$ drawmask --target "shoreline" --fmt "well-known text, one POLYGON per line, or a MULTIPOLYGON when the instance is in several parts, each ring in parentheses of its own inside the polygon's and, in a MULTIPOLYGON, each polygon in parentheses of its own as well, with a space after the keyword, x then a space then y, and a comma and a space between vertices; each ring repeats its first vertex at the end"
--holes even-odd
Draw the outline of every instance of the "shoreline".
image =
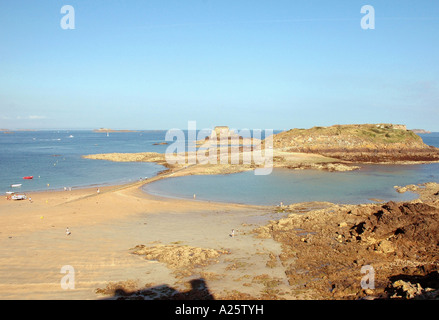
MULTIPOLYGON (((225 175, 245 172, 248 171, 253 171, 257 168, 234 168, 230 171, 222 172, 217 172, 218 170, 211 172, 204 172, 198 173, 193 171, 192 167, 203 166, 196 164, 194 165, 188 165, 178 168, 166 167, 151 178, 140 179, 136 181, 121 183, 112 183, 98 184, 83 186, 71 187, 71 190, 55 189, 15 192, 18 193, 24 193, 28 195, 60 192, 61 193, 78 191, 82 191, 88 193, 87 197, 93 195, 93 190, 100 189, 102 193, 113 191, 117 191, 135 187, 146 195, 150 195, 156 198, 187 201, 193 201, 209 203, 215 203, 219 205, 224 204, 243 206, 269 208, 276 207, 276 205, 262 205, 243 203, 235 203, 222 201, 193 199, 169 195, 169 196, 151 193, 141 190, 145 185, 158 181, 175 177, 182 177, 194 175, 225 175)), ((355 167, 361 170, 360 164, 371 165, 410 165, 439 163, 439 161, 420 162, 413 161, 409 162, 387 162, 377 163, 373 162, 357 163, 350 163, 355 167)), ((323 170, 320 168, 309 167, 301 168, 293 168, 277 166, 272 169, 304 170, 323 170)), ((355 203, 340 203, 330 202, 334 204, 345 205, 352 205, 369 204, 365 202, 355 203)), ((373 202, 381 202, 386 200, 378 199, 381 201, 376 201, 376 199, 366 199, 373 202)), ((108 154, 90 155, 88 156, 114 155, 112 152, 108 154)), ((117 161, 119 160, 101 159, 107 161, 117 161)), ((160 164, 160 162, 152 161, 153 163, 160 164)), ((315 202, 328 202, 316 200, 315 202)), ((300 201, 293 204, 304 203, 300 201)), ((81 200, 79 198, 71 201, 81 200)), ((134 155, 129 153, 127 155, 134 155)), ((406 201, 413 201, 414 199, 406 201)), ((216 165, 217 167, 222 165, 216 165)))
MULTIPOLYGON (((134 181, 118 182, 106 182, 99 184, 92 184, 80 186, 74 186, 67 188, 67 192, 71 188, 71 191, 101 188, 110 188, 127 187, 141 183, 148 184, 160 180, 175 177, 181 177, 195 175, 225 175, 245 172, 248 171, 254 171, 256 168, 242 168, 242 170, 233 170, 229 172, 208 173, 194 173, 189 171, 178 174, 174 176, 178 171, 183 171, 188 168, 186 167, 179 169, 175 171, 171 168, 165 168, 157 173, 156 175, 150 178, 145 178, 134 181), (152 180, 151 179, 159 177, 161 178, 152 180), (165 177, 161 177, 163 175, 169 175, 165 177)), ((359 163, 355 162, 351 163, 354 167, 358 167, 357 171, 363 169, 360 165, 383 165, 387 166, 396 165, 406 166, 417 165, 421 165, 439 163, 439 161, 404 161, 402 162, 382 162, 378 163, 374 162, 365 162, 359 163)), ((62 187, 54 189, 47 189, 22 191, 18 189, 16 191, 12 188, 8 191, 12 191, 16 193, 32 194, 36 193, 55 192, 66 192, 62 187)), ((272 168, 274 169, 303 170, 325 170, 325 169, 313 167, 303 167, 292 168, 280 166, 272 168)), ((188 198, 181 198, 172 196, 168 196, 171 198, 192 200, 188 198)), ((115 161, 106 159, 103 161, 115 161)), ((166 196, 156 195, 167 198, 166 196)), ((206 200, 207 202, 212 200, 206 200)), ((337 172, 338 170, 332 171, 337 172)))
MULTIPOLYGON (((333 295, 328 295, 319 287, 304 289, 288 271, 292 266, 291 253, 280 235, 290 232, 290 221, 316 217, 317 212, 325 217, 333 210, 382 207, 383 203, 349 205, 326 202, 303 202, 277 206, 252 205, 166 197, 148 193, 142 190, 144 185, 175 176, 184 176, 191 172, 192 166, 174 169, 168 169, 153 177, 129 183, 110 186, 99 186, 100 193, 96 193, 96 187, 53 191, 31 192, 32 202, 26 200, 20 201, 0 200, 0 259, 0 270, 8 271, 0 275, 0 299, 117 299, 124 298, 172 299, 194 293, 189 287, 192 281, 202 281, 208 289, 196 293, 195 299, 202 299, 207 292, 217 299, 332 299, 333 295), (77 273, 77 288, 70 291, 61 289, 59 283, 62 276, 59 271, 63 265, 72 265, 77 273), (180 254, 182 265, 175 265, 175 254, 180 254), (68 226, 72 234, 67 236, 64 232, 68 226), (38 274, 29 273, 29 268, 38 274)), ((321 228, 329 228, 338 219, 329 214, 321 228)), ((320 247, 315 247, 314 251, 301 247, 304 253, 309 252, 308 259, 314 259, 320 247)), ((422 198, 418 192, 418 197, 408 203, 417 203, 422 198)), ((303 227, 308 236, 304 238, 309 244, 309 232, 303 227)), ((317 226, 322 221, 316 220, 317 226)))
MULTIPOLYGON (((240 224, 247 219, 258 219, 270 210, 257 206, 230 204, 162 198, 145 193, 139 188, 152 180, 109 187, 103 187, 98 195, 95 188, 81 189, 69 191, 37 192, 31 194, 32 201, 12 201, 2 198, 0 202, 0 270, 8 272, 0 272, 0 299, 101 299, 106 297, 96 293, 96 289, 104 287, 111 283, 133 279, 144 283, 161 281, 170 285, 183 285, 182 280, 161 264, 150 263, 130 254, 129 250, 137 245, 152 243, 160 243, 174 245, 181 242, 188 243, 195 247, 203 247, 207 245, 214 248, 221 242, 231 242, 228 233, 233 228, 241 230, 240 224), (77 289, 70 291, 62 290, 59 285, 61 277, 59 270, 64 265, 72 265, 77 271, 77 289), (68 236, 64 233, 67 226, 72 234, 68 236), (218 226, 223 225, 222 231, 218 234, 218 226), (29 274, 29 269, 37 273, 29 274), (217 221, 210 224, 206 221, 217 221), (145 275, 145 268, 149 270, 145 275)), ((253 247, 254 240, 250 237, 244 237, 247 248, 253 247)), ((236 247, 236 260, 242 254, 239 243, 231 244, 236 247)), ((255 259, 261 264, 264 260, 259 255, 255 259)), ((226 257, 233 258, 235 253, 226 257)), ((229 265, 228 260, 222 263, 229 265)))
POLYGON ((3 263, 0 269, 9 271, 6 278, 0 274, 0 299, 120 299, 115 289, 124 290, 126 299, 130 296, 171 299, 176 296, 165 295, 173 288, 179 294, 187 294, 191 280, 204 280, 210 292, 217 299, 327 299, 325 295, 316 295, 316 291, 297 288, 286 273, 282 259, 285 248, 276 236, 263 236, 255 230, 262 230, 271 225, 281 226, 292 217, 305 218, 315 212, 328 212, 337 208, 369 208, 383 204, 343 205, 325 202, 294 203, 279 207, 224 203, 186 199, 172 199, 149 194, 140 189, 143 185, 169 177, 160 175, 150 179, 117 186, 102 187, 98 195, 95 188, 62 191, 32 193, 32 202, 12 202, 4 199, 0 199, 0 259, 3 263), (69 291, 62 290, 58 284, 62 276, 58 271, 62 265, 73 265, 77 273, 77 289, 69 291), (205 260, 182 259, 184 266, 174 266, 172 257, 176 251, 184 256, 198 258, 212 254, 212 258, 205 260), (28 274, 30 266, 38 272, 38 276, 28 274), (66 236, 64 232, 67 226, 73 234, 66 236), (231 237, 229 232, 236 229, 236 235, 231 237))

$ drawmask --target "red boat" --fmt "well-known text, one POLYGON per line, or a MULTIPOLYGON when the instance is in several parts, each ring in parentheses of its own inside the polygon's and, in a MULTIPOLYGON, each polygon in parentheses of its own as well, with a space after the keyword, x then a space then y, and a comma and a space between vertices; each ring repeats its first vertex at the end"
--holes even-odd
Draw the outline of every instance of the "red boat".
POLYGON ((23 179, 33 179, 33 176, 25 176, 27 177, 23 177, 23 179))

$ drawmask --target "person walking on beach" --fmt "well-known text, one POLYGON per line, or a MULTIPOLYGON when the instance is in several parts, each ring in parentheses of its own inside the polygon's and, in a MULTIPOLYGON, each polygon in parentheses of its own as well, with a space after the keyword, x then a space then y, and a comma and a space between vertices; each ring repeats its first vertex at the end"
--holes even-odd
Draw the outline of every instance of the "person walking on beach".
POLYGON ((66 229, 66 234, 68 237, 71 233, 68 227, 66 229))
POLYGON ((97 194, 101 193, 100 192, 100 189, 98 187, 97 189, 97 194))

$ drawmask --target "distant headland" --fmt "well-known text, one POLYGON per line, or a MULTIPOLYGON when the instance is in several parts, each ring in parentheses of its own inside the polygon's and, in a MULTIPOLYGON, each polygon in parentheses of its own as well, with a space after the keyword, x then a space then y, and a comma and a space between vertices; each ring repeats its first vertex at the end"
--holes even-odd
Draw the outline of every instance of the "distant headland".
POLYGON ((430 134, 431 132, 432 131, 428 131, 423 129, 411 129, 411 131, 417 134, 430 134))
POLYGON ((120 132, 139 132, 136 130, 118 130, 107 128, 101 128, 99 129, 94 129, 93 132, 102 133, 113 132, 111 133, 120 132))

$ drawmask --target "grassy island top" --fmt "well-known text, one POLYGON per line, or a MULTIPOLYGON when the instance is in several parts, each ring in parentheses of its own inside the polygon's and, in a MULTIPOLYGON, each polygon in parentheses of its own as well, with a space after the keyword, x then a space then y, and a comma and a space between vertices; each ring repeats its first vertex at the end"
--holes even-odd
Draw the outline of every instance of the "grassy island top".
POLYGON ((412 131, 406 129, 405 125, 381 124, 354 124, 352 125, 335 125, 328 127, 315 127, 308 129, 293 129, 275 135, 274 139, 275 145, 281 146, 289 142, 296 142, 309 145, 317 145, 326 142, 331 142, 332 146, 342 145, 347 146, 356 146, 360 145, 365 146, 368 144, 389 144, 398 143, 419 144, 419 146, 424 146, 422 138, 412 131))

